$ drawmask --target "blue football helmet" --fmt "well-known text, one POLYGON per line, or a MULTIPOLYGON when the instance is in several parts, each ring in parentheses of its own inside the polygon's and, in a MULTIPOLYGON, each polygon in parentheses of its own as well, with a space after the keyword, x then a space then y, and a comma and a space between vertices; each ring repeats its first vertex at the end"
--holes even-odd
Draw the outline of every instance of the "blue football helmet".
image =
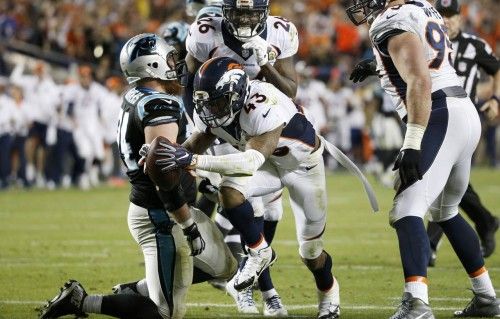
POLYGON ((195 106, 195 110, 204 124, 211 128, 215 128, 231 124, 243 107, 248 95, 249 81, 247 74, 245 73, 241 64, 232 58, 224 57, 217 57, 209 60, 202 64, 195 76, 193 87, 193 99, 195 106))
POLYGON ((387 0, 353 0, 353 5, 347 8, 346 12, 351 21, 356 25, 360 25, 367 22, 371 22, 376 16, 376 14, 385 8, 387 0))
POLYGON ((223 4, 222 6, 224 22, 229 31, 238 39, 244 42, 262 33, 266 27, 266 23, 269 11, 269 0, 223 0, 223 4))

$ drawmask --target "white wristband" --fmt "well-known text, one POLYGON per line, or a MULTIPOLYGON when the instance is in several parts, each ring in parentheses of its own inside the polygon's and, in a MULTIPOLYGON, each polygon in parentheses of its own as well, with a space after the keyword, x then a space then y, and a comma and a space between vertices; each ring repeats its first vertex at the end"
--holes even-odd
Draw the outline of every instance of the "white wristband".
POLYGON ((180 222, 179 224, 182 229, 185 229, 191 226, 194 222, 193 218, 191 217, 189 218, 185 221, 184 222, 180 222))
POLYGON ((426 127, 425 127, 421 125, 410 123, 408 123, 406 132, 403 144, 402 149, 411 149, 420 150, 421 148, 421 143, 426 127))

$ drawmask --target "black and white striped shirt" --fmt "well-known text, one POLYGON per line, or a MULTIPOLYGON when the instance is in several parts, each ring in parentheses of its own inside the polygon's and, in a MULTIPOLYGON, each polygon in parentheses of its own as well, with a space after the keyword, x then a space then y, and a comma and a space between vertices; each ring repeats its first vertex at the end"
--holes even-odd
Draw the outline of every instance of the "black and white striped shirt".
POLYGON ((452 41, 453 50, 452 57, 453 64, 457 74, 463 82, 463 86, 473 102, 477 104, 476 88, 479 78, 479 68, 481 68, 488 74, 494 76, 499 67, 499 61, 488 44, 482 39, 470 34, 461 31, 452 41))

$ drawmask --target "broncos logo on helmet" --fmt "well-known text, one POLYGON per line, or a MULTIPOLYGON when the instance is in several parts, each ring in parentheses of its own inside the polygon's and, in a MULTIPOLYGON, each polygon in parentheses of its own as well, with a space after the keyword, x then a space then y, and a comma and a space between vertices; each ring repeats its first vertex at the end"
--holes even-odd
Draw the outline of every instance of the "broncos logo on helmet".
POLYGON ((247 41, 251 38, 260 34, 266 29, 266 23, 269 11, 269 0, 224 0, 222 7, 224 22, 227 29, 238 39, 243 42, 247 41))
POLYGON ((244 71, 242 66, 235 60, 227 57, 219 57, 208 60, 204 63, 196 74, 194 81, 194 91, 193 98, 195 105, 195 109, 203 123, 212 128, 226 126, 232 123, 236 116, 242 108, 248 95, 248 77, 244 71))

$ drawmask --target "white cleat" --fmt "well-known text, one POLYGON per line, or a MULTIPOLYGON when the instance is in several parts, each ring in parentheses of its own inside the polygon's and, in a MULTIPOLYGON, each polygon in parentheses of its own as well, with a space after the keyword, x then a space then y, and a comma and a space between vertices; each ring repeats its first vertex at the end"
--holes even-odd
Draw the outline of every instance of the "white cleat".
POLYGON ((260 275, 263 271, 274 263, 276 259, 276 255, 270 246, 257 250, 247 247, 248 251, 248 257, 243 267, 240 272, 235 275, 234 280, 234 288, 239 291, 252 286, 256 283, 260 275))
POLYGON ((318 291, 318 299, 319 303, 318 308, 318 314, 317 319, 330 319, 339 318, 340 314, 340 304, 339 285, 337 280, 334 276, 334 282, 333 286, 328 292, 318 291))
POLYGON ((259 314, 259 310, 258 310, 255 302, 253 299, 253 291, 252 287, 245 289, 241 291, 237 291, 234 287, 234 281, 235 275, 226 285, 226 291, 235 301, 239 313, 248 314, 259 314))
POLYGON ((272 296, 264 301, 264 308, 263 312, 264 316, 269 317, 287 317, 288 313, 286 309, 282 303, 281 300, 280 296, 277 294, 272 296))

